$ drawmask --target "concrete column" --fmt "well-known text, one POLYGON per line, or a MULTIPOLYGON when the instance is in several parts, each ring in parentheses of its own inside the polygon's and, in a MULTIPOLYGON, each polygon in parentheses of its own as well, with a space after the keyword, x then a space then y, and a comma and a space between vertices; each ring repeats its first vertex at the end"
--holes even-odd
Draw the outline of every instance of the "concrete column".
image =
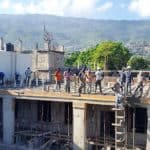
POLYGON ((85 104, 81 102, 74 102, 73 105, 73 150, 86 150, 86 104, 85 104))
POLYGON ((150 107, 148 107, 147 110, 147 118, 148 116, 147 121, 147 141, 146 150, 149 150, 150 148, 150 107))
POLYGON ((3 142, 6 144, 13 144, 14 140, 14 136, 15 124, 15 105, 14 101, 15 102, 13 98, 10 96, 6 96, 4 97, 3 98, 3 142))

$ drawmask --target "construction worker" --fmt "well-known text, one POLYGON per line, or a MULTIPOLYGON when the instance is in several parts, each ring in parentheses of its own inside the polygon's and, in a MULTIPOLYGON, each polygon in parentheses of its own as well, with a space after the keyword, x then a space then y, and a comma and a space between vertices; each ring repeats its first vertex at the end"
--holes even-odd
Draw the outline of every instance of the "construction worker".
POLYGON ((0 72, 0 84, 3 85, 4 83, 4 78, 5 74, 2 72, 0 72))
POLYGON ((132 72, 131 71, 131 67, 129 66, 127 66, 125 73, 125 82, 126 80, 125 85, 125 93, 126 95, 130 94, 131 96, 131 83, 133 80, 132 72))
POLYGON ((59 67, 58 70, 57 68, 54 74, 56 84, 55 89, 57 92, 59 90, 60 92, 61 87, 62 73, 59 67))
POLYGON ((26 80, 26 86, 28 86, 30 81, 32 72, 29 66, 25 72, 26 80))
POLYGON ((120 80, 122 88, 122 92, 124 93, 125 83, 126 81, 125 68, 123 67, 120 73, 120 80))
POLYGON ((123 100, 122 88, 121 83, 119 79, 118 78, 116 82, 112 88, 112 89, 115 93, 116 98, 115 101, 115 106, 116 108, 121 107, 123 107, 123 105, 122 101, 123 103, 122 98, 123 100))
POLYGON ((71 69, 69 67, 68 70, 64 72, 64 77, 65 91, 68 93, 70 93, 70 85, 72 73, 71 74, 71 69))
POLYGON ((19 83, 19 79, 20 77, 19 73, 15 72, 15 81, 17 85, 19 83))
POLYGON ((140 93, 138 93, 140 97, 142 96, 143 92, 143 85, 144 87, 143 82, 145 79, 143 75, 143 73, 141 70, 137 76, 137 85, 134 92, 134 96, 135 94, 136 96, 138 89, 140 93))
POLYGON ((96 72, 95 73, 96 78, 95 87, 95 94, 97 90, 97 86, 99 86, 100 95, 101 93, 102 95, 102 90, 101 83, 104 78, 104 73, 101 69, 101 68, 98 67, 96 72))
POLYGON ((90 69, 88 69, 85 74, 87 87, 87 93, 90 94, 91 93, 92 85, 92 73, 90 69))
POLYGON ((80 84, 78 91, 80 97, 81 91, 82 93, 82 89, 85 89, 86 83, 86 74, 85 76, 86 67, 83 67, 80 72, 79 71, 78 77, 80 84))

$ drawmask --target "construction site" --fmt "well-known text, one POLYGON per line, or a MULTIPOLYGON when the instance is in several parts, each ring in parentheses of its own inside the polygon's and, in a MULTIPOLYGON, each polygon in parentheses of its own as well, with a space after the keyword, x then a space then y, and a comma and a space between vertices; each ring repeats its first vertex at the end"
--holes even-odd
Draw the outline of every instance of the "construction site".
POLYGON ((150 113, 149 100, 150 102, 149 87, 148 81, 144 89, 144 93, 142 98, 132 97, 126 97, 124 108, 115 108, 115 97, 112 91, 105 87, 103 90, 107 95, 91 94, 83 94, 79 97, 73 96, 74 90, 72 93, 68 94, 63 91, 59 92, 53 92, 53 83, 50 87, 50 91, 46 91, 42 86, 30 88, 8 88, 0 91, 1 98, 0 103, 0 120, 1 128, 0 128, 2 143, 12 148, 14 147, 18 149, 41 149, 45 150, 50 149, 56 149, 63 150, 67 149, 80 150, 99 150, 103 148, 108 150, 113 149, 140 149, 142 150, 150 148, 149 133, 150 133, 149 129, 150 121, 149 122, 150 113))
MULTIPOLYGON (((150 150, 150 87, 149 78, 145 81, 142 95, 128 95, 124 96, 123 107, 119 108, 115 108, 115 95, 111 88, 118 77, 116 74, 106 74, 103 81, 102 86, 103 95, 94 92, 94 82, 93 84, 91 94, 82 94, 79 98, 76 94, 79 86, 75 78, 72 79, 71 86, 71 93, 66 93, 63 86, 63 80, 62 83, 61 91, 54 91, 54 85, 53 78, 54 80, 53 70, 48 68, 55 68, 63 66, 64 57, 64 53, 63 49, 53 48, 49 47, 50 42, 45 41, 45 48, 41 50, 37 48, 32 52, 22 52, 21 47, 19 51, 12 51, 8 52, 3 49, 3 42, 1 38, 0 62, 1 60, 0 71, 5 72, 5 79, 3 84, 1 84, 0 91, 0 137, 1 141, 0 145, 0 149, 23 150, 79 150, 129 150, 150 150), (24 81, 24 72, 27 67, 32 68, 32 76, 29 82, 27 86, 24 81), (16 82, 14 76, 15 72, 20 74, 19 82, 16 82)), ((134 81, 136 81, 138 71, 134 71, 134 81)), ((134 91, 136 83, 132 85, 132 91, 134 91)), ((147 78, 149 71, 144 71, 147 78)))

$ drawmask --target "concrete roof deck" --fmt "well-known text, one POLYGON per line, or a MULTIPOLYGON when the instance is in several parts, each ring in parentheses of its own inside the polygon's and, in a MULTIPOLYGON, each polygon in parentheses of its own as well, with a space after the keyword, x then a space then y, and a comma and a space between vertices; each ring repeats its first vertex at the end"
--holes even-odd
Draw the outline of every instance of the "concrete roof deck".
MULTIPOLYGON (((115 104, 115 98, 114 94, 110 88, 109 89, 107 88, 103 89, 104 95, 101 95, 97 93, 87 94, 81 94, 81 97, 77 96, 77 93, 72 92, 69 94, 64 92, 64 90, 63 90, 60 92, 54 92, 51 88, 49 92, 45 91, 42 90, 42 87, 37 87, 35 88, 26 88, 14 89, 16 88, 8 89, 1 89, 0 91, 0 95, 5 96, 5 95, 12 96, 17 99, 34 100, 52 101, 67 102, 80 101, 91 104, 111 105, 113 105, 115 104)), ((142 97, 138 103, 145 104, 150 104, 150 87, 148 83, 147 85, 149 86, 145 86, 144 91, 143 97, 142 97)), ((64 89, 63 87, 62 89, 64 89)))
POLYGON ((98 104, 98 103, 106 105, 114 105, 115 100, 115 96, 113 95, 108 95, 90 94, 81 94, 80 98, 76 93, 71 93, 69 94, 62 91, 63 92, 54 92, 52 91, 48 92, 37 89, 31 89, 25 88, 27 89, 14 89, 4 90, 0 90, 0 95, 4 96, 7 95, 13 96, 13 97, 18 99, 35 100, 39 100, 52 101, 69 102, 76 101, 80 101, 90 103, 94 103, 98 104))

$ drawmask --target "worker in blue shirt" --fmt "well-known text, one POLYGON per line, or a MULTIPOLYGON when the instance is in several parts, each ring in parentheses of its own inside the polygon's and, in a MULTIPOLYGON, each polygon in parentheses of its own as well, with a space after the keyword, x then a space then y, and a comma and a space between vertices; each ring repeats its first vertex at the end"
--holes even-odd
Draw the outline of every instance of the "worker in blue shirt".
POLYGON ((0 84, 3 85, 4 83, 4 78, 5 74, 2 72, 0 72, 0 84))

